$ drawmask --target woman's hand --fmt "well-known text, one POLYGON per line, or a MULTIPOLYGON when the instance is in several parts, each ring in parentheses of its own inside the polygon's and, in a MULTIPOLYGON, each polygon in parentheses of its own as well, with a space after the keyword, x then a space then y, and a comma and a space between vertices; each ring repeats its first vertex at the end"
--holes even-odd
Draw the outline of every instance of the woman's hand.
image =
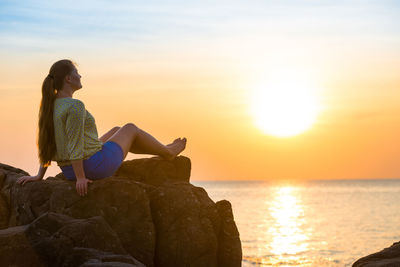
POLYGON ((79 195, 82 196, 86 195, 87 193, 87 191, 88 183, 92 183, 94 181, 84 178, 78 178, 76 182, 76 189, 79 195))
POLYGON ((17 179, 17 183, 21 184, 22 185, 26 184, 25 183, 37 181, 42 180, 39 176, 23 176, 17 179))

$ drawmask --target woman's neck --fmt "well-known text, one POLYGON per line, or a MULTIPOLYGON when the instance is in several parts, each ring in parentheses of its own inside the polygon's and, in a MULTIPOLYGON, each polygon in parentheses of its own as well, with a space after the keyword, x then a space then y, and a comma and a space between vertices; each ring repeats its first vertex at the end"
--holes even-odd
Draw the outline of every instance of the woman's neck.
POLYGON ((65 91, 57 91, 56 98, 63 98, 68 97, 72 98, 72 93, 69 93, 65 91))
POLYGON ((57 91, 56 96, 56 98, 63 98, 67 97, 72 98, 73 94, 73 90, 69 90, 65 88, 64 88, 61 90, 57 91))

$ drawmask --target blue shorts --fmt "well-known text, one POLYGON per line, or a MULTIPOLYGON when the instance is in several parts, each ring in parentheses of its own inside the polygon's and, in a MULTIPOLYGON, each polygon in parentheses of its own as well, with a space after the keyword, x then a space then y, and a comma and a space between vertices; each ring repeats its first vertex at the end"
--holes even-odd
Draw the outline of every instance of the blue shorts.
MULTIPOLYGON (((113 175, 118 169, 122 163, 124 158, 124 154, 122 149, 119 144, 112 141, 108 141, 103 144, 102 149, 94 154, 89 158, 83 161, 83 166, 86 178, 92 180, 105 178, 113 175)), ((69 180, 76 180, 76 178, 72 165, 65 166, 60 166, 61 169, 65 177, 69 180)))

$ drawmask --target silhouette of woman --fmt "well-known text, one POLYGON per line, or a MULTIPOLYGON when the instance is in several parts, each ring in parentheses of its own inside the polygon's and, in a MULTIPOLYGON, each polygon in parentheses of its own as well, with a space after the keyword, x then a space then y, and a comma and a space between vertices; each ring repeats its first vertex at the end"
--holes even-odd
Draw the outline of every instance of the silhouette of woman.
POLYGON ((42 85, 42 98, 40 106, 37 142, 40 166, 37 176, 22 176, 16 181, 23 185, 28 182, 42 180, 50 163, 55 160, 67 179, 76 181, 76 190, 81 197, 87 194, 87 186, 92 180, 105 178, 113 175, 120 166, 128 153, 157 155, 171 161, 186 148, 186 138, 177 138, 171 144, 163 145, 152 136, 132 123, 128 123, 121 127, 115 127, 99 138, 94 117, 86 110, 83 102, 77 99, 72 98, 74 92, 82 88, 80 74, 72 61, 66 59, 55 62, 52 66, 42 85))

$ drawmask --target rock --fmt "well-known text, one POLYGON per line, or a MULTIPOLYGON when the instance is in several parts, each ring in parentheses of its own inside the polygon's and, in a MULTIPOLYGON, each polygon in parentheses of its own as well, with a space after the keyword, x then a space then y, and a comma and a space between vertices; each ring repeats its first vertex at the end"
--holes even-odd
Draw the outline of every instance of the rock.
POLYGON ((238 230, 234 221, 231 205, 229 201, 225 200, 221 200, 216 203, 217 210, 220 218, 221 218, 221 226, 219 234, 219 247, 218 258, 219 266, 241 266, 242 253, 241 252, 241 244, 238 230))
POLYGON ((125 161, 114 176, 95 181, 89 185, 88 194, 82 198, 76 193, 75 182, 66 180, 62 173, 39 182, 31 182, 22 186, 15 182, 20 176, 29 175, 22 170, 0 163, 0 216, 0 227, 8 229, 0 230, 0 244, 11 244, 0 248, 0 262, 16 266, 98 266, 187 266, 240 266, 242 255, 239 234, 234 221, 230 203, 225 200, 216 203, 211 200, 204 189, 190 184, 191 159, 181 156, 172 161, 166 161, 158 157, 125 161), (24 261, 18 260, 26 253, 29 260, 24 261), (33 265, 26 265, 29 261, 33 265))
POLYGON ((217 232, 219 225, 219 219, 215 205, 210 198, 203 202, 197 196, 197 188, 189 184, 180 184, 179 186, 175 185, 166 185, 158 187, 151 195, 151 208, 157 234, 155 262, 156 266, 218 266, 217 255, 218 247, 217 232))
MULTIPOLYGON (((7 203, 4 197, 0 193, 0 229, 3 229, 8 227, 9 215, 9 203, 7 203)), ((2 188, 6 175, 5 171, 2 170, 4 169, 0 169, 0 188, 2 188)))
POLYGON ((126 251, 135 258, 148 266, 152 266, 154 254, 155 240, 155 234, 154 225, 151 216, 149 200, 144 189, 135 182, 126 178, 116 177, 111 177, 106 179, 98 180, 89 185, 88 193, 85 197, 81 197, 76 193, 75 182, 69 181, 59 178, 52 178, 39 182, 35 182, 28 183, 23 186, 16 184, 11 191, 12 198, 11 205, 11 216, 13 224, 18 225, 28 224, 36 218, 49 211, 67 215, 71 217, 83 219, 101 215, 118 235, 126 251))
POLYGON ((76 219, 60 214, 48 212, 36 219, 28 225, 13 227, 0 231, 0 261, 3 266, 15 265, 20 266, 79 266, 85 262, 97 260, 99 263, 110 262, 106 260, 112 258, 114 262, 129 263, 133 266, 145 266, 126 253, 117 235, 112 230, 102 217, 98 216, 87 219, 76 219), (83 253, 88 249, 90 253, 83 253))
MULTIPOLYGON (((20 169, 12 167, 12 166, 0 163, 0 186, 1 184, 0 193, 0 215, 5 215, 0 217, 0 230, 10 226, 10 200, 11 202, 10 196, 10 192, 15 180, 19 177, 25 175, 29 175, 28 173, 20 169)), ((15 222, 11 222, 11 225, 15 225, 15 222)))
POLYGON ((352 266, 355 267, 399 267, 400 265, 400 240, 399 242, 393 243, 392 246, 391 246, 380 251, 367 256, 361 258, 354 262, 352 266))
POLYGON ((190 177, 191 165, 190 159, 185 157, 180 156, 173 161, 167 161, 157 157, 141 159, 137 159, 129 161, 125 161, 123 165, 118 170, 115 175, 120 176, 124 176, 129 177, 134 180, 140 182, 144 182, 144 183, 157 186, 171 181, 178 182, 189 182, 190 177))

